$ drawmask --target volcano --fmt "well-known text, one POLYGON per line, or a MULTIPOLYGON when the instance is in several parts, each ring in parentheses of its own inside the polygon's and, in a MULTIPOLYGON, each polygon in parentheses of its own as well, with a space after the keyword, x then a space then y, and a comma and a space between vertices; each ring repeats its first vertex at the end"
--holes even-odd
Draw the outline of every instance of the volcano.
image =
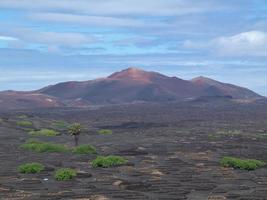
MULTIPOLYGON (((0 93, 0 98, 3 99, 9 98, 15 100, 14 106, 21 104, 18 102, 22 101, 24 106, 33 105, 42 107, 61 106, 65 105, 72 106, 104 105, 111 104, 119 104, 143 102, 156 102, 160 103, 176 101, 196 99, 202 97, 229 97, 233 99, 257 99, 262 97, 249 89, 226 83, 224 83, 204 77, 198 77, 191 80, 185 80, 175 77, 171 77, 155 72, 151 72, 136 68, 130 68, 114 73, 107 77, 83 82, 73 81, 60 83, 46 87, 36 91, 26 93, 18 92, 12 92, 13 96, 6 92, 0 93)), ((0 106, 4 104, 0 102, 0 106)))

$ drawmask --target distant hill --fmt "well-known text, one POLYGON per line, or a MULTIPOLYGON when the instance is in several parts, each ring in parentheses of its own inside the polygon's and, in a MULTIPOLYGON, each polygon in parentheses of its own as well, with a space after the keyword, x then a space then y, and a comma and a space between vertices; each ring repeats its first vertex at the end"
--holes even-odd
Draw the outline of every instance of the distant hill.
POLYGON ((100 105, 145 102, 166 102, 196 99, 202 97, 229 97, 235 99, 257 99, 262 97, 249 89, 233 85, 219 82, 205 77, 199 77, 189 81, 174 77, 170 77, 154 72, 150 72, 135 68, 128 68, 128 69, 115 73, 105 78, 88 81, 80 82, 75 81, 59 83, 55 85, 48 86, 37 91, 25 93, 26 92, 0 92, 0 108, 4 105, 10 107, 30 107, 34 106, 39 107, 53 107, 69 105, 70 106, 77 106, 100 105), (10 98, 10 102, 6 101, 10 98))
POLYGON ((254 92, 246 88, 240 87, 235 85, 224 83, 208 78, 200 76, 191 80, 192 83, 199 87, 202 87, 203 92, 203 96, 229 96, 233 98, 234 99, 249 99, 260 98, 261 96, 254 92))
POLYGON ((0 92, 0 109, 20 109, 29 108, 48 107, 57 107, 66 106, 62 102, 55 97, 43 94, 30 92, 22 92, 10 91, 6 91, 4 92, 0 92))

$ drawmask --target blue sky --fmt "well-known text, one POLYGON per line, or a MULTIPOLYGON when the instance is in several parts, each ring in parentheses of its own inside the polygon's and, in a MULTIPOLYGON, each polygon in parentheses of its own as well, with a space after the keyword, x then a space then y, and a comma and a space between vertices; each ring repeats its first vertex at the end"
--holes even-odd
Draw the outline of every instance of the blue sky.
POLYGON ((15 0, 0 0, 0 90, 30 90, 63 81, 74 80, 87 80, 105 76, 113 72, 132 66, 164 73, 168 75, 188 79, 201 75, 247 87, 263 95, 267 95, 267 0, 132 0, 15 0))

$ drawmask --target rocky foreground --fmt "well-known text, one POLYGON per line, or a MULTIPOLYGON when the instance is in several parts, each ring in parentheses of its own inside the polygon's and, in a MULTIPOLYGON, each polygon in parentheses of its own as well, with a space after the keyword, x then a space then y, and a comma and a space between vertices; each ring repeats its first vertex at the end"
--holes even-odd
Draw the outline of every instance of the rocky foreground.
POLYGON ((267 166, 253 171, 249 171, 220 167, 220 159, 224 156, 232 156, 257 159, 267 161, 267 103, 249 104, 221 104, 197 103, 189 105, 185 104, 116 106, 93 109, 59 109, 7 112, 0 114, 0 199, 28 199, 48 200, 65 199, 95 199, 99 200, 112 199, 155 199, 224 200, 228 199, 257 200, 267 199, 267 166), (37 137, 37 139, 73 146, 73 139, 64 128, 54 127, 53 123, 60 120, 67 123, 80 122, 84 128, 79 143, 94 145, 100 155, 116 155, 125 157, 130 161, 127 165, 109 168, 92 168, 89 162, 97 156, 93 155, 76 155, 69 153, 36 153, 21 149, 20 145, 33 136, 28 135, 29 128, 21 127, 17 123, 21 118, 33 122, 32 129, 49 128, 59 129, 60 135, 52 137, 37 137), (42 163, 46 166, 43 172, 33 175, 24 175, 17 172, 17 165, 33 161, 42 163), (61 167, 75 168, 78 172, 77 177, 70 181, 60 182, 53 178, 54 170, 61 167), (98 129, 109 129, 114 132, 108 135, 98 134, 98 129))

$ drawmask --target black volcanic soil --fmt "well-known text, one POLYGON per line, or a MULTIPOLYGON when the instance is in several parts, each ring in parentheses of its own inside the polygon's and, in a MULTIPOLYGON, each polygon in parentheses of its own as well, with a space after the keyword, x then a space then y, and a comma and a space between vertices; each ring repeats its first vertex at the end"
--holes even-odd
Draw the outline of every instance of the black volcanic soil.
MULTIPOLYGON (((0 114, 0 180, 0 199, 34 199, 38 200, 75 199, 79 200, 92 199, 102 200, 111 199, 158 199, 163 200, 178 199, 201 200, 224 200, 228 199, 257 200, 267 199, 267 167, 251 171, 236 170, 229 168, 222 168, 219 164, 220 158, 226 155, 248 158, 260 159, 267 162, 267 102, 260 102, 251 104, 223 103, 219 101, 211 102, 201 102, 158 105, 130 105, 85 109, 74 109, 70 108, 28 111, 15 111, 0 114), (20 115, 27 115, 27 120, 34 122, 34 128, 49 128, 53 120, 63 120, 69 122, 79 121, 85 129, 80 139, 80 143, 94 145, 101 155, 118 155, 126 157, 130 161, 129 165, 104 169, 93 169, 89 163, 96 156, 84 156, 67 153, 34 153, 20 149, 20 145, 30 137, 24 129, 17 126, 15 122, 20 120, 20 115), (15 170, 19 164, 37 161, 43 163, 46 167, 45 171, 35 175, 22 175, 15 170), (62 167, 71 167, 81 171, 74 180, 65 182, 56 182, 53 177, 54 170, 62 167), (103 128, 113 129, 113 135, 97 135, 97 130, 103 128)), ((61 131, 61 135, 54 137, 40 137, 39 139, 45 141, 51 141, 73 146, 73 140, 65 131, 61 131)))

